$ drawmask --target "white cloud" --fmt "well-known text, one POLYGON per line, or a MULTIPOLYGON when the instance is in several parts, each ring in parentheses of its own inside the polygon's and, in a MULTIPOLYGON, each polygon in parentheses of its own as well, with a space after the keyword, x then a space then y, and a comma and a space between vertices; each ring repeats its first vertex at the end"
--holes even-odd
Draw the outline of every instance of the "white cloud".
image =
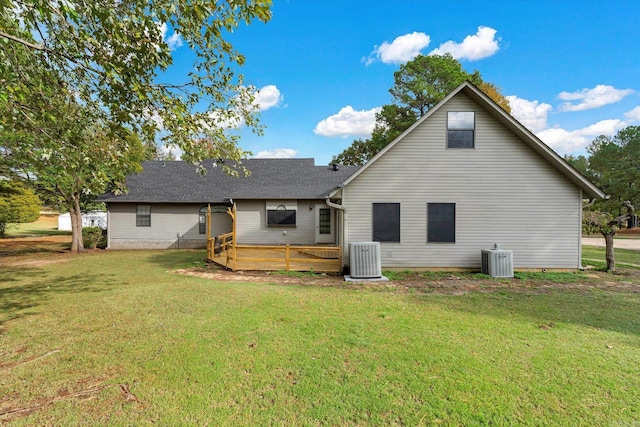
POLYGON ((506 97, 511 108, 511 114, 515 118, 532 132, 534 133, 539 132, 547 128, 547 115, 552 109, 551 105, 544 103, 540 103, 536 100, 530 101, 512 95, 506 97))
POLYGON ((613 135, 619 130, 627 126, 627 123, 618 119, 606 119, 608 120, 603 120, 591 125, 581 129, 578 131, 582 135, 595 137, 601 135, 613 135))
POLYGON ((613 135, 620 129, 624 128, 627 124, 623 121, 616 119, 610 119, 601 121, 581 129, 570 131, 560 128, 556 128, 546 129, 536 134, 539 138, 561 155, 568 154, 581 150, 588 146, 595 137, 601 135, 613 135))
MULTIPOLYGON (((600 135, 612 135, 629 124, 624 121, 617 119, 607 119, 576 130, 567 130, 557 126, 549 128, 547 122, 548 114, 553 110, 551 105, 537 101, 531 101, 513 96, 506 96, 511 106, 511 114, 520 122, 543 141, 561 155, 573 153, 581 150, 588 146, 594 138, 600 135)), ((640 107, 625 114, 630 119, 637 116, 640 120, 640 107)))
POLYGON ((559 108, 560 111, 579 111, 597 108, 602 106, 620 101, 626 96, 634 92, 633 90, 629 89, 620 90, 608 85, 598 85, 591 89, 585 88, 581 90, 573 92, 561 92, 557 97, 564 101, 581 101, 576 104, 569 102, 563 103, 559 108))
POLYGON ((628 120, 635 121, 640 121, 640 105, 632 110, 626 113, 625 112, 625 116, 628 120))
POLYGON ((495 38, 497 31, 491 27, 479 26, 476 34, 465 37, 461 44, 453 41, 448 41, 442 44, 431 52, 430 55, 436 54, 441 55, 449 53, 456 59, 478 60, 492 55, 499 50, 498 39, 495 38))
POLYGON ((278 88, 274 85, 267 85, 256 91, 255 96, 253 103, 261 112, 270 108, 279 106, 283 99, 284 98, 281 94, 278 88))
POLYGON ((272 150, 266 150, 258 152, 253 158, 293 158, 298 152, 297 150, 288 148, 277 148, 272 150))
POLYGON ((316 126, 314 131, 317 135, 331 137, 341 137, 345 138, 350 136, 369 137, 375 126, 375 115, 382 109, 378 107, 368 110, 355 111, 351 106, 345 106, 338 113, 320 121, 316 126))
POLYGON ((539 138, 561 155, 563 154, 575 152, 585 147, 591 141, 578 133, 578 131, 570 131, 560 128, 550 128, 537 133, 538 138, 539 138))
POLYGON ((178 32, 174 32, 174 33, 167 37, 168 32, 168 28, 167 24, 163 22, 164 23, 159 23, 159 26, 161 33, 162 40, 168 45, 169 49, 173 51, 179 47, 183 44, 182 38, 178 32))
POLYGON ((181 160, 181 158, 183 151, 179 148, 175 146, 172 146, 164 145, 159 148, 159 153, 162 159, 163 158, 168 158, 168 157, 172 158, 176 160, 181 160))
MULTIPOLYGON (((210 119, 214 120, 215 127, 222 128, 227 130, 232 129, 240 129, 245 123, 244 117, 243 117, 238 114, 230 114, 233 112, 227 111, 221 112, 213 111, 208 113, 210 119)), ((204 130, 208 129, 209 127, 207 124, 203 123, 201 125, 204 130)))
POLYGON ((377 60, 387 64, 400 64, 411 60, 420 54, 420 51, 430 44, 430 37, 424 33, 418 32, 414 32, 406 35, 399 36, 390 43, 386 41, 379 46, 375 46, 374 50, 370 53, 369 57, 366 61, 366 65, 369 65, 377 60))
POLYGON ((160 131, 164 129, 163 118, 162 118, 157 110, 145 109, 143 112, 143 118, 148 121, 152 122, 155 126, 157 130, 161 130, 160 131))
MULTIPOLYGON (((263 111, 280 105, 283 99, 283 97, 278 89, 275 85, 268 85, 255 91, 252 105, 256 111, 263 111)), ((235 107, 229 110, 213 111, 209 113, 209 118, 214 120, 217 127, 225 129, 241 129, 245 124, 245 119, 239 113, 240 109, 235 107)), ((240 94, 234 100, 241 102, 240 94)), ((203 124, 203 128, 208 127, 203 124)))

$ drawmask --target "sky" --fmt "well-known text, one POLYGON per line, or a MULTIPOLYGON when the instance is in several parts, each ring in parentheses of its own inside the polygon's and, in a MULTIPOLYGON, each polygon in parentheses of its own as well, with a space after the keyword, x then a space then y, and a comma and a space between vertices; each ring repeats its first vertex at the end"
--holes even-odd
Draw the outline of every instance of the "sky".
MULTIPOLYGON (((240 148, 253 152, 254 157, 282 157, 315 158, 317 165, 326 164, 358 138, 367 138, 373 128, 376 113, 381 106, 392 102, 389 90, 393 84, 393 73, 418 54, 451 53, 468 72, 479 71, 483 79, 500 87, 502 94, 508 97, 514 117, 559 154, 581 155, 596 135, 610 135, 627 126, 640 124, 640 1, 522 0, 503 1, 333 0, 274 0, 271 20, 266 24, 258 21, 240 27, 226 38, 246 57, 246 64, 238 70, 245 76, 245 83, 255 87, 264 133, 261 137, 241 128, 240 148)), ((164 28, 166 40, 172 44, 177 64, 187 48, 172 29, 164 28)))

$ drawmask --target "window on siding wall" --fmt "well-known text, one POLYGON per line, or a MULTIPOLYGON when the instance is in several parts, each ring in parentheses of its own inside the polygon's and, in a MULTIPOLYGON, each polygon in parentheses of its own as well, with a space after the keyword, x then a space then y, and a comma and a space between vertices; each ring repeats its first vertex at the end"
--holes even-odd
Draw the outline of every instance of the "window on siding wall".
POLYGON ((373 233, 372 240, 380 242, 400 242, 400 203, 373 203, 373 233))
MULTIPOLYGON (((206 217, 208 206, 205 206, 199 209, 199 234, 206 234, 206 217)), ((229 208, 227 205, 211 205, 211 211, 212 215, 215 214, 223 214, 227 215, 227 212, 229 208)))
POLYGON ((296 227, 296 210, 287 208, 284 204, 280 204, 274 209, 267 209, 267 226, 283 226, 296 227))
POLYGON ((136 227, 151 227, 151 205, 136 205, 136 227))
POLYGON ((455 243, 455 213, 456 207, 455 203, 428 203, 427 222, 428 220, 427 237, 427 242, 434 242, 455 243))
POLYGON ((475 112, 448 112, 447 123, 448 130, 447 143, 447 148, 474 148, 475 120, 475 112))
POLYGON ((199 209, 199 234, 206 234, 207 222, 207 213, 208 207, 206 206, 199 209))

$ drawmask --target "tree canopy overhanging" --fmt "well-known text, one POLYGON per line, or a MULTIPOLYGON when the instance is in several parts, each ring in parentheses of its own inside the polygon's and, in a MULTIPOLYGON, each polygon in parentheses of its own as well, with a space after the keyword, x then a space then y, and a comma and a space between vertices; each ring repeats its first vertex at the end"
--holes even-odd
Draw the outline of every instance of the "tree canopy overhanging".
POLYGON ((270 18, 270 0, 235 1, 188 0, 135 0, 98 2, 82 0, 55 2, 37 0, 0 2, 0 32, 3 93, 14 93, 26 103, 13 106, 18 114, 29 115, 28 89, 3 75, 9 67, 18 67, 15 74, 28 81, 36 68, 41 66, 57 71, 61 86, 68 88, 81 102, 99 104, 110 122, 130 128, 145 143, 155 143, 158 138, 181 149, 186 160, 196 161, 205 158, 222 158, 240 159, 243 153, 237 146, 237 136, 227 132, 230 125, 240 123, 259 132, 256 107, 252 104, 254 88, 244 86, 243 77, 234 70, 246 60, 224 37, 242 24, 258 19, 266 23, 270 18), (180 82, 162 82, 162 73, 173 65, 172 49, 166 37, 170 27, 196 55, 189 74, 180 82), (14 62, 11 52, 20 47, 27 47, 37 60, 30 67, 14 62))
POLYGON ((184 160, 197 162, 205 158, 222 158, 240 161, 245 154, 238 145, 239 136, 230 130, 240 123, 259 133, 261 129, 253 99, 254 88, 245 85, 236 68, 244 63, 244 57, 224 38, 242 23, 270 20, 270 0, 237 1, 135 0, 96 2, 73 0, 62 2, 28 0, 0 2, 0 170, 0 175, 28 183, 49 203, 61 205, 71 212, 73 232, 72 250, 82 250, 81 206, 109 188, 121 190, 125 175, 138 169, 141 161, 151 155, 158 141, 181 148, 184 160), (175 31, 173 40, 183 40, 196 55, 191 69, 182 82, 162 82, 162 72, 173 66, 172 47, 165 36, 170 29, 175 31))

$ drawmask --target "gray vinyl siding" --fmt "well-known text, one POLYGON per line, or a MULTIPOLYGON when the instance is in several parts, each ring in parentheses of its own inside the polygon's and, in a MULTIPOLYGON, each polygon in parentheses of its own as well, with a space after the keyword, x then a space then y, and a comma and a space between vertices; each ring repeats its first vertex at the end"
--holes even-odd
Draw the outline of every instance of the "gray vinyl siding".
MULTIPOLYGON (((109 203, 108 208, 109 215, 108 232, 110 249, 144 249, 151 248, 155 249, 176 248, 201 248, 206 247, 206 234, 199 234, 199 210, 207 204, 151 204, 151 227, 136 227, 136 203, 109 203)), ((213 213, 211 234, 214 236, 231 231, 231 218, 225 213, 213 213)))
POLYGON ((400 141, 347 185, 343 193, 343 203, 348 211, 348 242, 368 241, 372 240, 372 203, 401 203, 401 243, 381 243, 382 267, 453 267, 480 268, 480 250, 499 242, 504 249, 513 250, 515 268, 576 268, 580 266, 581 191, 524 143, 461 92, 400 141), (456 243, 427 243, 427 203, 456 203, 456 243), (475 144, 474 149, 447 149, 447 111, 476 111, 475 144))
MULTIPOLYGON (((296 227, 269 227, 266 223, 266 200, 240 200, 236 203, 237 211, 237 240, 239 244, 256 244, 275 245, 286 244, 311 245, 315 244, 315 208, 310 210, 310 206, 325 201, 297 200, 296 227)), ((296 201, 289 201, 289 203, 296 203, 296 201)))

